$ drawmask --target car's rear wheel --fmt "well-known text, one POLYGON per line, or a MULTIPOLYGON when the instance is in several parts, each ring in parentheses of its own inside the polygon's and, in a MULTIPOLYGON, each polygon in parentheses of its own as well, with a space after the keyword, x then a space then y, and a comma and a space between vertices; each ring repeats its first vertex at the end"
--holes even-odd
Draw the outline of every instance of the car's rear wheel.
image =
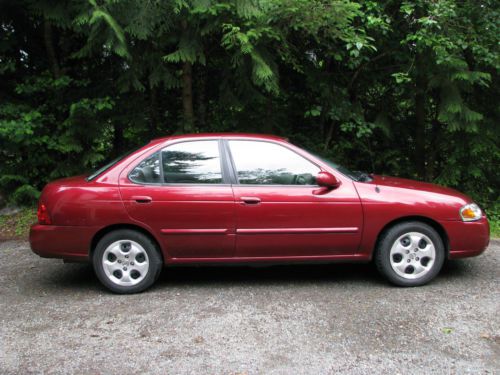
POLYGON ((147 236, 137 231, 126 229, 112 231, 106 235, 99 241, 93 254, 93 265, 97 276, 103 285, 113 292, 123 294, 135 293, 143 291, 151 286, 158 278, 163 266, 163 262, 158 249, 154 242, 147 236))
POLYGON ((404 222, 396 225, 387 230, 382 236, 378 244, 375 255, 375 260, 378 270, 391 282, 400 286, 418 286, 426 284, 434 278, 439 272, 443 264, 445 256, 445 251, 442 239, 435 229, 425 223, 419 222, 404 222))

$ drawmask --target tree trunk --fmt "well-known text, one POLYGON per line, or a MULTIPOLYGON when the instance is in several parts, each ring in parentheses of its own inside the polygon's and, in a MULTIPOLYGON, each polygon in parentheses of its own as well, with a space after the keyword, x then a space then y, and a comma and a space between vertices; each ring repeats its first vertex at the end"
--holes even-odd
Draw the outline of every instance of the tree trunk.
POLYGON ((113 148, 112 154, 115 158, 121 155, 125 152, 125 141, 123 131, 123 125, 117 123, 114 127, 113 148))
POLYGON ((423 61, 424 57, 421 53, 417 53, 416 60, 416 80, 415 103, 415 131, 414 135, 415 139, 414 160, 416 166, 417 174, 419 178, 425 179, 426 175, 426 141, 425 137, 426 115, 426 82, 424 70, 425 69, 423 61))
POLYGON ((197 100, 197 125, 198 129, 205 131, 207 130, 207 115, 206 92, 206 78, 205 73, 201 69, 197 69, 199 72, 197 76, 196 86, 197 100))
POLYGON ((183 126, 185 132, 192 132, 194 129, 194 116, 193 105, 192 82, 192 63, 186 61, 183 63, 182 72, 182 92, 183 106, 184 122, 183 126))
MULTIPOLYGON (((193 81, 192 68, 192 62, 184 61, 182 67, 182 91, 183 113, 183 132, 194 132, 194 119, 193 100, 192 79, 193 81)), ((181 25, 183 32, 183 34, 187 33, 188 25, 187 20, 182 20, 181 25)))
POLYGON ((262 132, 270 134, 272 134, 274 126, 273 125, 273 116, 274 112, 273 107, 273 100, 271 96, 268 96, 266 100, 266 112, 265 121, 263 121, 262 126, 262 132))
POLYGON ((323 151, 325 152, 327 151, 332 140, 335 126, 335 123, 332 119, 329 125, 328 124, 328 128, 325 138, 323 151))
POLYGON ((436 176, 436 164, 438 163, 439 141, 441 139, 440 124, 437 118, 437 108, 436 110, 436 116, 432 121, 432 127, 430 130, 431 135, 430 136, 430 140, 429 151, 427 156, 426 165, 426 181, 433 181, 436 176))
POLYGON ((149 136, 153 136, 156 137, 158 130, 160 126, 160 116, 158 108, 158 101, 157 88, 155 87, 150 87, 150 118, 151 116, 150 127, 151 135, 149 136))
MULTIPOLYGON (((327 115, 330 110, 330 108, 329 104, 325 101, 321 103, 321 112, 318 120, 320 131, 320 132, 322 139, 325 139, 327 134, 326 127, 327 115)), ((326 146, 326 141, 325 143, 325 148, 326 146)))
POLYGON ((52 27, 50 23, 47 19, 44 19, 43 27, 44 29, 44 41, 50 68, 55 79, 61 78, 61 73, 59 65, 57 59, 53 42, 52 27))

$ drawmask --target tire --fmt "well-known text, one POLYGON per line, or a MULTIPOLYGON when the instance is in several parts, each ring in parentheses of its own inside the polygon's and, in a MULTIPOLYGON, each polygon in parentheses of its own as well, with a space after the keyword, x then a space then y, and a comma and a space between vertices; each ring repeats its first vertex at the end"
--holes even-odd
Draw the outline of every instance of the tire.
POLYGON ((445 258, 445 250, 442 239, 438 233, 430 226, 424 223, 416 221, 399 223, 393 226, 383 233, 378 244, 375 255, 375 261, 378 271, 392 283, 399 286, 410 287, 423 285, 435 278, 441 269, 445 258))
POLYGON ((126 229, 121 229, 106 234, 98 243, 93 253, 92 260, 94 270, 99 280, 106 288, 115 293, 122 294, 129 294, 142 292, 152 286, 159 276, 163 267, 163 262, 158 248, 154 242, 147 236, 137 231, 126 229))

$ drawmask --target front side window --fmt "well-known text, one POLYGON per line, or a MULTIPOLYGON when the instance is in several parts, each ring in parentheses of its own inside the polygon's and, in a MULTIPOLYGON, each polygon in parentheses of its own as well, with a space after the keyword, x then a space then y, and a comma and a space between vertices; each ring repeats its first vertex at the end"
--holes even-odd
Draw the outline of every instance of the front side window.
POLYGON ((183 142, 171 145, 162 150, 161 156, 163 169, 164 183, 211 184, 222 183, 222 179, 221 164, 219 152, 218 141, 214 140, 208 141, 197 141, 183 142))
POLYGON ((321 169, 315 165, 296 153, 282 146, 268 142, 256 141, 229 141, 229 145, 237 173, 237 177, 240 184, 271 185, 312 185, 316 184, 315 177, 321 169))
POLYGON ((160 163, 159 156, 159 152, 157 152, 144 160, 130 173, 129 177, 131 181, 139 183, 160 183, 161 181, 160 163))

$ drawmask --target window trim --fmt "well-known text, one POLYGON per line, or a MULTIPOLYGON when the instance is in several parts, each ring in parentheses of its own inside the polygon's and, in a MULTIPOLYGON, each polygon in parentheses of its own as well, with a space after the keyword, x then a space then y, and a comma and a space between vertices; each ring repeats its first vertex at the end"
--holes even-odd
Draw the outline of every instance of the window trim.
POLYGON ((230 186, 231 184, 227 175, 228 171, 225 170, 225 162, 221 148, 222 138, 202 138, 201 139, 189 140, 180 140, 167 145, 163 145, 150 154, 144 157, 133 166, 127 175, 127 179, 133 184, 141 186, 230 186), (219 160, 222 183, 185 183, 165 182, 164 178, 162 153, 164 149, 177 144, 184 143, 200 142, 201 141, 205 141, 217 142, 217 147, 219 154, 219 160), (160 173, 160 178, 162 182, 157 183, 147 182, 138 182, 131 179, 130 176, 135 169, 145 160, 154 155, 155 153, 159 153, 160 173))
POLYGON ((232 170, 232 177, 236 180, 231 184, 246 187, 295 187, 314 188, 320 186, 316 184, 299 185, 297 184, 241 184, 237 176, 238 171, 235 164, 230 147, 229 141, 259 142, 273 144, 282 147, 294 153, 299 157, 307 161, 317 167, 320 172, 324 169, 315 162, 305 157, 297 152, 293 149, 284 144, 270 140, 252 139, 246 139, 228 138, 224 140, 227 154, 228 153, 232 170))
POLYGON ((226 158, 226 163, 227 167, 230 172, 229 174, 230 180, 231 185, 240 185, 237 176, 237 170, 235 166, 234 160, 230 149, 229 142, 230 139, 223 139, 222 142, 223 145, 226 158))

